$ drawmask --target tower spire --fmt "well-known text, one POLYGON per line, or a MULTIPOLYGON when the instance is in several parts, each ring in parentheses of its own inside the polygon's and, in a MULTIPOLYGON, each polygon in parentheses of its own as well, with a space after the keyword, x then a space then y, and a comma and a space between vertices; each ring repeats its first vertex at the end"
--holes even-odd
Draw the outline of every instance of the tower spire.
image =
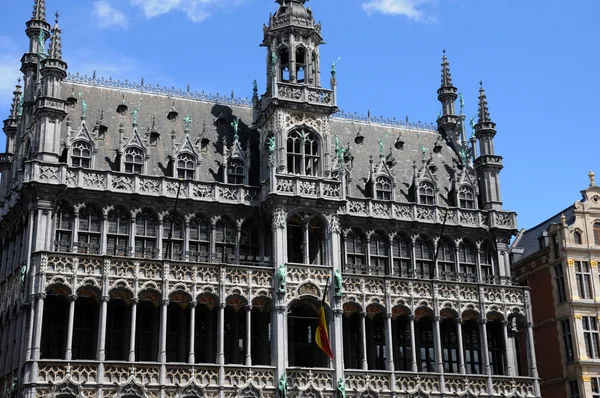
POLYGON ((478 122, 479 123, 491 122, 488 105, 487 99, 483 85, 483 81, 480 81, 479 98, 478 113, 479 117, 478 122))
POLYGON ((21 96, 22 95, 21 90, 21 79, 19 78, 14 92, 13 93, 13 99, 11 107, 10 115, 9 119, 15 120, 19 117, 20 109, 19 111, 20 106, 21 96))
POLYGON ((447 87, 452 87, 452 81, 450 69, 450 65, 447 59, 446 52, 446 50, 443 50, 442 66, 441 85, 442 88, 447 87))
POLYGON ((441 82, 441 86, 438 90, 438 99, 442 105, 442 116, 455 115, 455 102, 458 97, 457 92, 457 88, 452 85, 452 81, 450 69, 450 65, 447 58, 445 49, 443 50, 441 82))
POLYGON ((49 54, 49 58, 58 60, 62 60, 62 45, 61 34, 62 32, 58 24, 58 19, 60 15, 58 12, 55 15, 56 19, 55 20, 55 24, 52 30, 52 35, 50 45, 49 54))
POLYGON ((46 21, 46 11, 45 0, 35 0, 33 10, 32 16, 32 20, 42 21, 46 21))

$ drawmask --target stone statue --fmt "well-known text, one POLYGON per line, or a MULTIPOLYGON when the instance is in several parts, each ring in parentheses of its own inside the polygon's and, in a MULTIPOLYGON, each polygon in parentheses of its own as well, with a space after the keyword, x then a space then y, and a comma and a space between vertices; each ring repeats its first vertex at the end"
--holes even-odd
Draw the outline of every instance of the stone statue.
POLYGON ((82 99, 82 117, 85 117, 86 115, 86 111, 87 113, 88 106, 85 100, 82 99))
POLYGON ((279 283, 279 292, 285 292, 285 288, 287 276, 287 269, 285 264, 281 264, 278 269, 277 272, 277 276, 279 283))
POLYGON ((253 89, 253 94, 257 96, 258 94, 258 84, 256 79, 252 81, 253 89))
POLYGON ((234 130, 234 140, 236 140, 240 137, 238 136, 239 124, 239 119, 236 117, 234 117, 234 119, 231 124, 234 130))
POLYGON ((343 292, 343 281, 341 273, 337 268, 334 273, 334 285, 335 295, 338 297, 342 296, 343 292))
POLYGON ((378 139, 380 155, 383 155, 384 153, 384 141, 380 139, 378 139))
POLYGON ((271 62, 272 70, 275 71, 276 69, 278 58, 276 52, 273 51, 271 54, 271 62))
POLYGON ((40 33, 38 37, 38 55, 44 55, 46 54, 45 47, 45 34, 43 30, 40 30, 40 33))
POLYGON ((282 374, 279 380, 278 385, 279 398, 286 398, 288 385, 287 379, 285 374, 282 374))
POLYGON ((439 120, 441 116, 441 110, 437 113, 437 117, 436 120, 439 120))
POLYGON ((473 134, 475 130, 475 120, 477 116, 473 116, 475 117, 470 118, 470 126, 472 130, 473 134))
POLYGON ((422 155, 422 159, 424 160, 426 156, 427 149, 421 142, 419 145, 422 155))
POLYGON ((19 99, 19 103, 17 109, 17 116, 22 116, 23 110, 24 99, 24 95, 22 94, 21 94, 19 99))
POLYGON ((23 264, 21 268, 20 275, 20 281, 22 286, 24 286, 27 272, 27 265, 25 264, 23 264))
POLYGON ((462 94, 463 93, 459 93, 460 109, 460 114, 463 114, 465 105, 464 98, 462 94))
POLYGON ((338 398, 346 398, 346 391, 345 382, 343 378, 344 377, 340 377, 338 381, 337 389, 338 393, 338 398))
POLYGON ((274 153, 275 149, 275 137, 273 136, 267 139, 267 143, 269 151, 271 154, 274 153))
POLYGON ((459 152, 460 157, 463 165, 467 165, 467 154, 465 149, 461 149, 459 152))
POLYGON ((347 149, 342 146, 340 139, 336 134, 335 136, 335 151, 339 160, 343 162, 344 160, 344 154, 346 153, 347 149))
POLYGON ((336 71, 337 61, 338 63, 341 59, 339 56, 336 61, 332 62, 331 70, 331 74, 334 79, 336 75, 336 71))
POLYGON ((192 117, 188 114, 187 113, 183 120, 185 124, 185 129, 188 130, 189 130, 190 126, 192 122, 192 117))
POLYGON ((139 107, 135 107, 132 112, 129 113, 133 115, 133 124, 136 125, 137 125, 137 121, 139 109, 139 107))

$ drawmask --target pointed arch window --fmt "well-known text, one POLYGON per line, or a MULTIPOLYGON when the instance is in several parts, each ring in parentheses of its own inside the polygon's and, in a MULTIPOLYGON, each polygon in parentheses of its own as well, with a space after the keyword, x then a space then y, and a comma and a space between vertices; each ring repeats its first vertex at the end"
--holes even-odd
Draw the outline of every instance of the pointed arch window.
POLYGON ((227 162, 227 183, 232 184, 236 184, 240 185, 245 184, 246 169, 245 165, 243 161, 239 159, 232 159, 227 162))
POLYGON ((476 276, 477 260, 477 248, 473 245, 466 242, 461 242, 459 246, 459 262, 461 277, 462 280, 473 282, 476 276))
POLYGON ((91 207, 85 207, 79 211, 78 248, 78 253, 93 254, 99 254, 100 248, 101 231, 102 217, 100 213, 91 207))
POLYGON ((575 231, 573 235, 574 243, 578 245, 581 245, 582 243, 582 235, 579 231, 575 231))
POLYGON ((289 173, 313 176, 318 176, 320 172, 319 169, 320 165, 319 160, 319 140, 316 135, 312 132, 307 133, 303 130, 294 130, 288 134, 287 147, 287 168, 289 173))
POLYGON ((283 48, 279 50, 280 70, 280 81, 285 82, 290 82, 290 76, 289 61, 290 63, 289 57, 289 53, 287 48, 283 48))
POLYGON ((467 374, 481 374, 481 359, 480 336, 480 327, 475 319, 464 320, 462 327, 464 350, 464 359, 467 374))
POLYGON ((215 234, 216 242, 215 240, 216 259, 218 262, 227 263, 231 262, 235 253, 237 229, 233 223, 227 220, 220 220, 216 223, 215 230, 215 234))
POLYGON ((412 276, 411 267, 411 244, 409 239, 402 237, 396 236, 393 241, 392 251, 393 259, 393 271, 395 275, 404 277, 408 277, 412 276))
POLYGON ((475 193, 472 187, 466 185, 462 185, 459 190, 459 204, 460 208, 467 209, 475 209, 475 193))
POLYGON ((196 217, 190 221, 189 228, 189 255, 190 261, 203 262, 208 261, 210 244, 210 225, 208 221, 200 217, 196 217))
POLYGON ((411 371, 412 367, 412 349, 410 325, 410 320, 409 315, 401 315, 393 322, 392 327, 393 332, 394 362, 397 370, 402 371, 411 371))
POLYGON ((418 369, 423 372, 431 372, 435 371, 434 337, 433 336, 433 319, 429 316, 422 316, 415 323, 416 328, 417 350, 417 359, 418 369))
POLYGON ((252 261, 259 256, 259 250, 260 246, 259 241, 259 232, 258 225, 252 220, 247 220, 243 225, 241 230, 240 243, 240 254, 241 258, 240 261, 244 260, 247 261, 252 261))
POLYGON ((72 149, 71 164, 74 167, 91 168, 92 160, 92 146, 88 143, 84 141, 77 141, 72 145, 72 149))
POLYGON ((389 261, 388 248, 389 242, 389 238, 382 233, 378 232, 372 235, 370 239, 370 260, 371 274, 380 275, 385 275, 387 270, 389 261))
POLYGON ((131 216, 123 211, 118 210, 109 212, 107 219, 108 224, 107 243, 106 253, 109 255, 123 256, 130 252, 129 245, 129 237, 131 216))
POLYGON ((593 232, 595 245, 600 245, 600 222, 595 222, 593 225, 593 232))
POLYGON ((157 258, 158 217, 150 212, 144 212, 136 215, 136 226, 135 249, 135 256, 143 258, 157 258))
POLYGON ((72 235, 73 223, 73 210, 69 207, 65 205, 61 205, 56 215, 55 239, 54 244, 56 251, 60 251, 67 252, 71 250, 72 235))
POLYGON ((163 259, 179 260, 183 260, 184 234, 184 223, 181 218, 174 216, 168 216, 163 219, 163 240, 162 251, 163 259))
POLYGON ((433 259, 433 245, 431 241, 427 240, 422 237, 418 237, 415 242, 415 277, 420 278, 430 278, 430 274, 432 269, 433 259))
POLYGON ((346 237, 346 272, 357 273, 367 273, 366 264, 366 247, 365 238, 361 231, 357 230, 350 230, 346 237))
POLYGON ((196 163, 196 159, 192 154, 185 153, 178 155, 177 160, 177 174, 178 178, 185 179, 194 180, 195 176, 196 163))
POLYGON ((503 332, 503 326, 501 322, 497 320, 486 323, 487 325, 486 329, 487 333, 489 355, 490 369, 492 375, 504 375, 505 373, 504 343, 503 332))
POLYGON ((387 355, 385 331, 385 322, 383 313, 381 311, 367 316, 365 323, 366 328, 367 352, 367 356, 368 368, 371 370, 386 370, 387 355))
POLYGON ((296 49, 296 59, 295 57, 296 65, 296 82, 300 84, 304 84, 306 79, 306 52, 304 48, 300 47, 296 49))
POLYGON ((375 184, 375 198, 379 200, 392 200, 392 182, 388 177, 384 176, 377 176, 375 184))
POLYGON ((353 304, 344 305, 344 315, 342 319, 342 325, 344 349, 344 365, 345 369, 361 369, 363 356, 362 329, 361 313, 357 306, 353 304))
POLYGON ((127 173, 136 174, 140 174, 143 172, 144 160, 144 154, 142 150, 138 148, 132 147, 125 150, 124 161, 124 171, 127 173))
POLYGON ((287 315, 288 319, 288 353, 290 366, 309 367, 327 367, 328 361, 326 354, 320 349, 314 341, 316 331, 318 324, 318 304, 315 300, 305 299, 291 305, 287 315))
POLYGON ((441 337, 444 371, 450 373, 459 373, 458 360, 458 338, 456 320, 449 318, 443 318, 441 322, 441 337))
POLYGON ((418 192, 419 204, 434 205, 435 203, 435 187, 431 182, 427 181, 420 181, 418 188, 418 192))

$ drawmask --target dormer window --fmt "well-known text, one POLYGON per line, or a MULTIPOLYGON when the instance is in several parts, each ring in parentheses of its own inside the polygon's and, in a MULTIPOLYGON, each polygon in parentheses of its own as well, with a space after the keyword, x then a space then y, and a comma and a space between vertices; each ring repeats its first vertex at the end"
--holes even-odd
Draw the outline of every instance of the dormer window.
POLYGON ((435 203, 435 191, 434 186, 431 182, 427 181, 420 182, 418 190, 419 204, 434 205, 435 203))
POLYGON ((195 167, 196 161, 194 157, 190 154, 182 154, 178 156, 177 163, 177 168, 178 178, 194 180, 195 176, 195 167))
POLYGON ((90 144, 83 141, 78 141, 73 144, 72 149, 71 165, 74 167, 91 168, 92 148, 90 144))
POLYGON ((289 53, 287 49, 286 48, 282 48, 279 52, 280 66, 280 81, 285 82, 289 82, 290 80, 289 57, 289 53))
POLYGON ((462 185, 459 190, 459 202, 460 208, 467 209, 475 209, 475 194, 473 188, 467 185, 462 185))
POLYGON ((296 130, 288 133, 287 150, 287 168, 289 173, 313 176, 319 175, 319 141, 315 133, 309 132, 307 133, 303 130, 296 130))
POLYGON ((141 174, 143 170, 144 159, 144 155, 142 150, 138 148, 129 148, 125 150, 124 168, 126 173, 141 174))
POLYGON ((392 184, 389 178, 384 176, 380 176, 376 178, 375 187, 375 198, 379 200, 392 200, 392 184))
POLYGON ((242 160, 237 159, 233 159, 228 162, 227 169, 227 183, 232 184, 244 184, 245 180, 245 166, 242 160))
POLYGON ((297 83, 304 84, 306 77, 306 53, 304 49, 300 47, 296 51, 296 79, 297 83))
POLYGON ((578 245, 581 245, 582 243, 582 235, 579 231, 575 231, 573 235, 574 243, 578 245))

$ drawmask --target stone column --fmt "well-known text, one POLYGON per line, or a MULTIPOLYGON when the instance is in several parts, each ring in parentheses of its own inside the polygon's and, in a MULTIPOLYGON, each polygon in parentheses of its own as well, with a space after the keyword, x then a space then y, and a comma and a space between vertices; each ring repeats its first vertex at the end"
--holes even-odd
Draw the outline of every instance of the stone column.
POLYGON ((490 376, 491 372, 489 361, 489 354, 487 334, 487 326, 486 328, 487 320, 485 319, 480 320, 480 325, 481 345, 482 349, 481 356, 483 360, 484 370, 485 374, 490 376))
POLYGON ((222 366, 224 363, 224 319, 225 313, 226 303, 222 302, 219 306, 218 321, 218 334, 217 332, 218 340, 218 364, 222 366))
POLYGON ((67 336, 66 347, 65 360, 69 362, 72 358, 72 341, 73 337, 74 317, 75 307, 77 295, 70 295, 68 299, 69 303, 69 312, 68 317, 67 336))
POLYGON ((103 296, 101 300, 100 318, 99 325, 98 351, 98 360, 101 362, 105 361, 105 345, 106 335, 107 313, 107 305, 110 298, 109 296, 103 296))
POLYGON ((245 365, 248 366, 252 366, 251 345, 251 338, 252 334, 251 333, 252 311, 252 305, 248 305, 245 307, 246 311, 246 342, 245 365))
POLYGON ((362 311, 360 315, 361 319, 361 323, 362 345, 362 351, 363 356, 362 361, 362 369, 364 370, 368 370, 367 351, 366 327, 366 313, 362 311))
POLYGON ((26 360, 32 360, 32 346, 34 333, 36 308, 35 301, 35 295, 31 293, 30 298, 29 324, 28 331, 27 341, 26 354, 26 360))
POLYGON ((74 218, 72 234, 72 244, 71 251, 75 253, 78 251, 78 247, 79 245, 78 240, 79 220, 79 208, 75 206, 74 213, 74 218))
POLYGON ((393 340, 392 325, 392 321, 393 313, 386 313, 386 342, 387 348, 388 364, 387 369, 392 372, 394 372, 395 368, 393 354, 393 340))
POLYGON ((135 362, 135 356, 136 334, 136 328, 137 310, 137 306, 139 299, 134 297, 131 301, 131 320, 130 333, 129 356, 129 362, 135 362))
POLYGON ((160 325, 160 330, 159 345, 160 343, 159 351, 159 355, 158 362, 162 363, 166 363, 166 351, 167 329, 167 322, 169 299, 163 299, 161 302, 160 325))
POLYGON ((190 350, 188 356, 188 363, 193 364, 195 363, 195 327, 196 311, 197 303, 195 300, 189 303, 190 311, 190 350))
MULTIPOLYGON (((155 258, 159 259, 163 259, 163 230, 164 222, 163 218, 159 218, 157 238, 157 243, 156 247, 158 251, 158 253, 156 257, 155 258)), ((173 253, 171 253, 171 247, 167 250, 169 251, 169 255, 172 257, 173 253)), ((172 222, 174 223, 175 221, 174 216, 172 222)))
POLYGON ((41 342, 43 314, 44 310, 44 302, 46 297, 46 293, 39 293, 37 296, 36 312, 36 316, 35 329, 34 339, 33 360, 37 362, 40 358, 41 342))
POLYGON ((136 225, 136 217, 131 217, 130 223, 129 240, 129 247, 125 249, 127 250, 129 248, 128 253, 127 251, 127 256, 134 256, 135 254, 135 247, 136 225))
POLYGON ((236 243, 234 255, 235 257, 235 263, 238 264, 240 263, 240 253, 241 233, 241 225, 238 224, 236 230, 236 243))
POLYGON ((416 351, 416 347, 415 324, 415 319, 414 315, 410 315, 409 318, 410 331, 411 341, 411 346, 412 368, 412 372, 414 373, 418 372, 417 360, 416 351))
POLYGON ((462 318, 457 318, 456 322, 457 324, 457 332, 458 348, 459 370, 460 374, 466 374, 466 371, 464 359, 464 349, 463 345, 462 324, 462 318))
POLYGON ((433 332, 434 336, 435 365, 438 373, 444 373, 444 369, 442 353, 441 335, 440 328, 440 317, 435 315, 434 320, 434 328, 433 332))
POLYGON ((394 238, 390 234, 388 256, 389 269, 387 271, 390 276, 394 276, 393 251, 394 238))
POLYGON ((303 257, 304 261, 302 262, 305 264, 310 264, 310 256, 309 241, 309 237, 308 222, 304 221, 302 225, 303 229, 303 257))
POLYGON ((335 374, 336 380, 339 380, 340 377, 344 377, 343 371, 344 367, 344 348, 342 335, 343 333, 343 308, 336 308, 332 311, 333 313, 333 323, 332 332, 329 333, 333 343, 332 348, 334 356, 333 363, 335 374))
POLYGON ((508 321, 504 320, 502 323, 503 327, 504 349, 505 353, 505 375, 509 376, 513 376, 512 363, 512 356, 509 349, 508 325, 508 321))
POLYGON ((189 261, 189 252, 190 232, 190 225, 189 221, 186 220, 184 226, 185 230, 184 245, 183 249, 182 258, 185 261, 189 261))
POLYGON ((99 252, 97 252, 103 255, 107 254, 106 253, 107 245, 108 221, 108 216, 107 214, 103 214, 103 219, 101 227, 101 238, 99 252))
POLYGON ((535 344, 533 332, 533 323, 528 321, 527 326, 527 356, 529 367, 529 376, 531 377, 538 378, 537 364, 536 361, 535 352, 534 348, 535 344))

